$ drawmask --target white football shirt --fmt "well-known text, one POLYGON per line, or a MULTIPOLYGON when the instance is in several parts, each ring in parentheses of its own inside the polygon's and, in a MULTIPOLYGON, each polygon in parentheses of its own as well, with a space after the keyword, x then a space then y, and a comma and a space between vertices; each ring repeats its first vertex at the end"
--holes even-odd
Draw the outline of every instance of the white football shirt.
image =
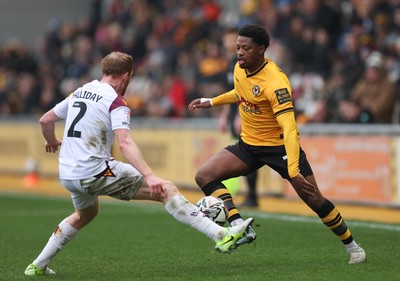
POLYGON ((99 174, 107 168, 105 161, 111 159, 111 148, 114 141, 114 135, 113 130, 118 129, 130 129, 130 110, 122 96, 117 93, 111 85, 95 80, 84 85, 71 94, 64 100, 54 107, 55 114, 59 117, 65 119, 65 124, 64 135, 59 156, 59 171, 60 179, 73 180, 84 179, 99 174))

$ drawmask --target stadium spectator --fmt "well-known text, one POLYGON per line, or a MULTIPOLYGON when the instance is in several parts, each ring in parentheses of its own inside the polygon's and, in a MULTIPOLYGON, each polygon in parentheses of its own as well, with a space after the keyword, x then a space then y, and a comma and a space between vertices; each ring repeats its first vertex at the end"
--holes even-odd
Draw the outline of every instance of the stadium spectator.
POLYGON ((358 81, 350 93, 349 99, 340 101, 339 106, 339 110, 340 116, 343 122, 354 123, 391 123, 393 118, 394 108, 397 98, 396 86, 389 78, 384 66, 383 56, 378 52, 372 52, 366 60, 366 66, 364 75, 358 81))
POLYGON ((6 73, 4 69, 5 68, 0 67, 0 116, 9 116, 12 114, 11 107, 9 103, 8 93, 7 88, 7 82, 6 73))
POLYGON ((305 66, 301 65, 304 61, 303 57, 306 56, 304 53, 308 53, 308 57, 311 57, 311 50, 309 49, 304 50, 303 41, 302 36, 303 38, 303 32, 305 25, 303 19, 295 15, 290 21, 289 25, 289 29, 287 30, 287 34, 284 38, 283 41, 287 48, 292 61, 291 71, 295 72, 298 71, 304 71, 305 66))
POLYGON ((363 52, 357 33, 357 29, 353 29, 342 36, 341 42, 338 53, 335 57, 335 61, 333 62, 332 69, 330 76, 325 80, 323 92, 324 94, 322 106, 324 107, 326 117, 324 122, 333 123, 342 122, 339 113, 338 108, 341 101, 349 98, 350 92, 359 78, 362 74, 364 70, 364 66, 362 54, 363 52))
MULTIPOLYGON (((37 65, 48 65, 62 95, 68 95, 61 87, 70 84, 78 84, 99 77, 97 65, 103 56, 113 50, 121 50, 137 58, 136 65, 144 68, 143 75, 160 83, 168 73, 176 73, 185 84, 187 95, 196 98, 221 85, 205 81, 203 76, 192 71, 194 66, 198 66, 206 51, 221 54, 222 48, 221 39, 223 30, 248 23, 260 23, 272 34, 270 53, 271 57, 280 56, 276 61, 288 75, 321 75, 327 88, 332 88, 332 80, 338 79, 338 72, 343 71, 343 89, 339 86, 335 87, 334 93, 345 93, 344 99, 355 80, 361 77, 360 66, 370 52, 374 50, 379 51, 384 56, 391 80, 399 85, 400 6, 397 1, 363 1, 357 0, 335 1, 310 0, 242 1, 171 1, 167 0, 151 1, 121 1, 117 0, 107 1, 95 0, 91 14, 71 23, 52 18, 35 51, 20 46, 17 51, 14 43, 0 46, 0 64, 7 72, 3 98, 10 97, 19 72, 37 73, 37 65), (347 52, 345 46, 349 36, 356 46, 355 51, 347 52), (181 69, 183 61, 185 66, 181 69)), ((213 113, 181 112, 182 116, 197 117, 217 117, 213 113)), ((336 107, 326 107, 327 118, 317 122, 334 122, 337 119, 331 109, 336 107)), ((325 93, 318 95, 318 102, 328 100, 325 93)), ((12 110, 12 114, 25 114, 28 112, 12 110)), ((46 111, 39 105, 34 113, 46 111)), ((24 106, 14 104, 14 108, 21 108, 24 106)), ((298 91, 299 98, 303 95, 303 91, 298 91)), ((341 99, 339 94, 333 99, 341 99)), ((37 82, 44 79, 38 76, 37 82)), ((318 121, 311 117, 310 122, 318 121)))
POLYGON ((15 113, 23 115, 34 114, 38 108, 40 96, 40 89, 39 84, 35 76, 30 73, 22 72, 17 74, 15 80, 15 85, 12 89, 12 94, 9 99, 13 113, 15 113))
POLYGON ((312 58, 310 62, 311 66, 311 72, 321 75, 325 79, 327 79, 331 73, 331 68, 333 59, 333 51, 331 47, 331 37, 327 30, 320 27, 317 27, 314 31, 314 41, 313 54, 312 58))
MULTIPOLYGON (((41 91, 39 96, 38 107, 42 110, 48 111, 49 110, 54 107, 57 103, 61 102, 64 98, 64 97, 61 93, 54 78, 50 76, 44 76, 46 77, 42 77, 41 86, 41 91)), ((41 113, 40 112, 39 108, 37 113, 41 113)), ((71 93, 72 91, 68 92, 71 93)))
POLYGON ((169 73, 164 77, 162 86, 160 90, 165 93, 167 97, 170 101, 172 105, 171 117, 177 118, 181 118, 186 117, 187 113, 186 107, 187 105, 187 93, 185 84, 181 78, 175 73, 169 73))
POLYGON ((305 26, 311 26, 315 28, 320 28, 326 31, 331 37, 330 44, 334 44, 340 33, 340 18, 340 14, 338 5, 341 5, 337 2, 328 4, 327 1, 319 0, 300 0, 297 4, 297 12, 304 22, 305 26))
POLYGON ((227 67, 227 62, 226 58, 222 55, 222 51, 219 46, 216 42, 207 41, 204 42, 203 51, 199 60, 198 67, 198 78, 200 84, 205 83, 221 83, 224 81, 225 71, 227 67))
POLYGON ((146 98, 146 112, 148 117, 171 117, 173 110, 173 105, 166 92, 161 90, 161 85, 157 82, 153 80, 150 86, 149 91, 146 98))

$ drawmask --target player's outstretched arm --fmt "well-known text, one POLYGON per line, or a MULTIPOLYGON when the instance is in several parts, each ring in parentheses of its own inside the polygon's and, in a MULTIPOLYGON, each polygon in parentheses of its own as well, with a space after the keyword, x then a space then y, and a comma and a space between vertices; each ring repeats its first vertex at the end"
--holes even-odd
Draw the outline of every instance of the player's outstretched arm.
POLYGON ((212 107, 212 104, 211 99, 205 98, 199 98, 194 100, 188 105, 188 109, 191 111, 192 111, 198 108, 208 108, 212 107))
POLYGON ((193 100, 188 106, 188 110, 192 111, 198 108, 207 108, 214 107, 222 105, 227 104, 237 103, 237 99, 235 89, 233 89, 233 90, 217 96, 211 99, 212 98, 200 98, 193 100))
POLYGON ((142 154, 139 148, 133 139, 131 135, 130 130, 124 129, 115 129, 114 132, 121 152, 126 159, 144 176, 147 183, 150 189, 151 196, 156 197, 160 196, 163 191, 162 183, 165 181, 155 176, 152 170, 144 159, 142 154))

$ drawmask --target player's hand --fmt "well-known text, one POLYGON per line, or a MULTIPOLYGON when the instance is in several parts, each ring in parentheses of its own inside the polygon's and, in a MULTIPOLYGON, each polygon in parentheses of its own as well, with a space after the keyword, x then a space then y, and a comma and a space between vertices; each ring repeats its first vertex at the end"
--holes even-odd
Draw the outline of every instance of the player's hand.
POLYGON ((163 179, 159 178, 153 174, 150 174, 145 177, 146 182, 150 189, 150 198, 155 199, 159 199, 164 193, 163 185, 164 181, 163 179))
POLYGON ((188 109, 191 111, 193 111, 198 108, 209 108, 211 107, 211 103, 208 99, 202 102, 200 101, 203 100, 199 98, 194 100, 188 105, 188 109))
POLYGON ((292 184, 296 190, 305 194, 309 196, 315 196, 317 192, 317 187, 315 186, 304 178, 304 176, 300 174, 298 174, 298 175, 292 178, 292 184))
POLYGON ((62 143, 60 140, 56 139, 55 141, 50 143, 51 142, 46 142, 45 145, 45 149, 47 153, 53 153, 57 152, 62 143))

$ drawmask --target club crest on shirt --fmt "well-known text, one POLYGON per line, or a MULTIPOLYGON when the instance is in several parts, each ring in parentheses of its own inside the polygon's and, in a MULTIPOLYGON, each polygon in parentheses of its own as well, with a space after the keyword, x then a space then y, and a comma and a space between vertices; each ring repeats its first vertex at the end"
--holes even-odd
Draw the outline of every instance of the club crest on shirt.
POLYGON ((256 98, 260 93, 261 91, 259 86, 258 85, 254 85, 256 86, 253 86, 252 91, 253 94, 256 98))

